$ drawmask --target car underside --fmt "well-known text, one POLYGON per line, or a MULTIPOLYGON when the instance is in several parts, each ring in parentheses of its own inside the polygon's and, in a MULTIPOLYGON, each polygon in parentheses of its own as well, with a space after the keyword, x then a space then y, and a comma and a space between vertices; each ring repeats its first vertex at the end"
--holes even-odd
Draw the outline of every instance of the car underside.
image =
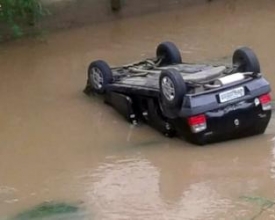
POLYGON ((240 48, 234 52, 232 65, 223 65, 188 63, 182 62, 180 52, 172 42, 164 42, 157 47, 156 57, 118 67, 110 68, 106 62, 100 60, 91 63, 88 70, 88 77, 85 94, 102 94, 106 103, 114 107, 133 124, 145 122, 158 130, 165 135, 170 137, 177 136, 183 137, 190 142, 201 145, 208 143, 260 134, 264 133, 271 117, 271 109, 270 86, 267 80, 262 76, 258 59, 252 50, 246 47, 240 48))

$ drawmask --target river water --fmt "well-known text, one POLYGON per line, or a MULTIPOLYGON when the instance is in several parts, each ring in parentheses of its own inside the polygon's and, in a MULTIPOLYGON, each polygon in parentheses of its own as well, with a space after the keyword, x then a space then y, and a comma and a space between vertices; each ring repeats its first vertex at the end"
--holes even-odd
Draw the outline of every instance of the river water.
MULTIPOLYGON (((138 220, 145 219, 155 220, 254 219, 275 219, 275 206, 272 205, 275 197, 275 123, 272 119, 265 135, 200 147, 195 146, 176 138, 170 139, 164 137, 148 126, 132 127, 110 107, 103 104, 100 99, 87 97, 82 92, 86 82, 86 70, 90 61, 97 59, 104 59, 112 65, 118 65, 153 56, 158 43, 165 40, 172 40, 180 47, 184 61, 197 61, 214 59, 231 56, 235 48, 242 45, 250 46, 258 55, 264 74, 274 88, 275 82, 274 68, 275 46, 275 1, 239 0, 225 1, 218 0, 207 4, 121 20, 70 30, 65 30, 47 35, 41 40, 27 39, 6 43, 0 46, 0 190, 0 219, 9 219, 44 202, 54 202, 75 204, 81 212, 70 219, 138 220)), ((53 214, 49 219, 57 219, 53 214)))

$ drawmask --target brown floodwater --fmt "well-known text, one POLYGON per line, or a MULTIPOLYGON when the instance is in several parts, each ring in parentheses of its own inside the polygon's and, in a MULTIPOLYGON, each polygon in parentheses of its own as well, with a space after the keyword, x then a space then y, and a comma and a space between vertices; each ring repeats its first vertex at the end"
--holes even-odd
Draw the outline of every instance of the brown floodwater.
MULTIPOLYGON (((187 61, 207 60, 230 56, 238 45, 246 45, 253 48, 259 57, 263 72, 274 89, 275 83, 274 65, 275 49, 275 2, 271 0, 249 0, 217 1, 208 4, 132 18, 71 30, 65 30, 47 35, 42 41, 26 39, 2 44, 0 49, 0 219, 2 220, 47 201, 77 203, 85 213, 85 219, 103 220, 160 220, 251 219, 267 206, 263 201, 267 199, 275 201, 275 120, 271 121, 265 135, 199 147, 195 146, 176 138, 170 140, 147 126, 133 127, 111 108, 103 104, 100 99, 86 97, 82 92, 86 82, 86 70, 90 61, 97 59, 104 59, 112 65, 118 65, 152 56, 158 43, 165 40, 174 41, 181 49, 183 59, 187 61)), ((275 219, 275 206, 271 206, 256 219, 275 219)))

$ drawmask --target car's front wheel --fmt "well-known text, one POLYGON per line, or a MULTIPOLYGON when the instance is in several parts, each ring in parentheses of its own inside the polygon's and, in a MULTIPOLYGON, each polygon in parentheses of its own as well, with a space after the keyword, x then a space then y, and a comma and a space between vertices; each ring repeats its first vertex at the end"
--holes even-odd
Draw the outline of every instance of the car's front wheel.
POLYGON ((111 83, 113 79, 113 77, 111 69, 108 64, 104 61, 100 60, 96 61, 95 61, 90 64, 88 70, 88 83, 95 92, 100 93, 100 94, 105 93, 107 85, 111 83))

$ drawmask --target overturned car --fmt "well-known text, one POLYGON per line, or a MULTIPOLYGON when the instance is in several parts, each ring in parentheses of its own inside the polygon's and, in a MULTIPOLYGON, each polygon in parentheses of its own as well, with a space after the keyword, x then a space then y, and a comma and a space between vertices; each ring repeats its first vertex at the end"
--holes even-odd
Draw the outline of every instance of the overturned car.
POLYGON ((266 79, 262 76, 259 62, 257 57, 251 49, 246 47, 237 48, 233 53, 232 64, 224 65, 197 63, 186 63, 182 61, 180 51, 173 42, 163 42, 157 46, 155 57, 118 67, 110 67, 105 61, 99 60, 92 62, 89 66, 87 83, 84 91, 87 95, 94 94, 104 95, 104 102, 112 106, 127 118, 133 124, 145 122, 165 135, 171 137, 176 136, 183 137, 190 142, 200 145, 209 143, 265 133, 272 114, 271 108, 270 85, 266 79))

